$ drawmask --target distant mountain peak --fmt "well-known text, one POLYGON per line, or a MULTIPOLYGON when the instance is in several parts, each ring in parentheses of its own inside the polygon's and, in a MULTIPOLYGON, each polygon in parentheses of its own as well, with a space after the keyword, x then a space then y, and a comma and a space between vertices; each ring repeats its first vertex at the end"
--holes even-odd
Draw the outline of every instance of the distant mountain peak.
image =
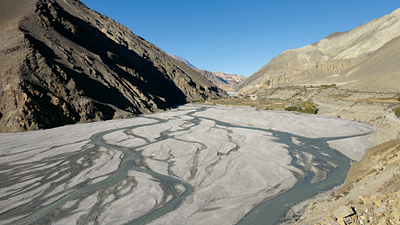
POLYGON ((187 60, 180 56, 174 55, 169 55, 172 57, 184 63, 190 67, 194 69, 211 81, 212 83, 216 85, 220 88, 226 91, 232 91, 240 84, 246 79, 246 77, 242 75, 238 75, 231 73, 230 74, 221 72, 213 72, 202 69, 199 69, 187 61, 187 60))
POLYGON ((188 66, 194 69, 199 69, 196 67, 187 60, 179 56, 175 55, 168 54, 170 55, 168 56, 172 56, 171 57, 184 63, 188 66))

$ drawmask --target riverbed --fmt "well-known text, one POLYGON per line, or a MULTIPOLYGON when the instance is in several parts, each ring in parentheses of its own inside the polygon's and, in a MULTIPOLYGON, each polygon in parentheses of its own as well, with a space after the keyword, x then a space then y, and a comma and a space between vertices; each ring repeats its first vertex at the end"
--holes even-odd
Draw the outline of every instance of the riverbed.
POLYGON ((164 112, 144 115, 136 118, 66 126, 47 130, 9 134, 0 134, 0 224, 22 224, 37 223, 60 224, 258 224, 274 224, 296 203, 341 184, 344 180, 351 163, 360 159, 365 149, 373 145, 367 140, 374 127, 363 123, 324 116, 271 111, 260 111, 250 107, 230 107, 190 104, 164 112))

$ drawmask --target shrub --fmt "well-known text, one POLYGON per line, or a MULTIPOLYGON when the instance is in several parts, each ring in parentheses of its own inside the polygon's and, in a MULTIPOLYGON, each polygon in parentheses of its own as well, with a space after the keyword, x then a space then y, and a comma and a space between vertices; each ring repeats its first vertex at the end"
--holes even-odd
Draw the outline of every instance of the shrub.
POLYGON ((395 114, 399 119, 400 117, 400 107, 396 107, 398 108, 395 108, 395 114))
POLYGON ((301 107, 293 106, 289 106, 285 108, 285 111, 301 111, 301 107))
POLYGON ((318 110, 319 109, 313 108, 315 109, 307 109, 299 111, 302 113, 314 114, 317 114, 318 110))
POLYGON ((308 100, 307 101, 302 103, 302 107, 306 108, 305 109, 305 110, 309 110, 314 108, 315 107, 313 101, 310 99, 308 100))
POLYGON ((332 87, 336 87, 336 84, 331 84, 329 85, 321 85, 322 88, 326 89, 332 87))
POLYGON ((318 110, 316 103, 315 105, 314 102, 310 99, 302 103, 302 106, 304 109, 300 111, 303 113, 317 114, 318 110))
POLYGON ((317 105, 310 99, 306 101, 301 103, 301 107, 297 106, 289 106, 285 108, 285 111, 296 111, 301 113, 316 114, 317 114, 318 110, 317 105))

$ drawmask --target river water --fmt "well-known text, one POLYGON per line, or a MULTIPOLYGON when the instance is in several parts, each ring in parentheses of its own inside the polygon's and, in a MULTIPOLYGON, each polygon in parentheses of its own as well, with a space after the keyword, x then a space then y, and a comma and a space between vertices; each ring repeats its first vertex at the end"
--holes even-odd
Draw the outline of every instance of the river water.
MULTIPOLYGON (((75 165, 79 159, 103 148, 110 149, 123 153, 118 168, 105 179, 99 182, 93 183, 94 179, 89 179, 52 196, 53 198, 58 196, 58 200, 48 204, 44 204, 50 197, 44 198, 45 194, 54 190, 55 186, 62 184, 63 180, 49 188, 44 194, 35 197, 19 206, 0 214, 0 220, 6 221, 14 217, 19 218, 10 224, 19 224, 40 223, 51 224, 62 218, 67 218, 72 213, 73 209, 62 211, 60 207, 68 202, 82 199, 94 194, 125 180, 129 171, 133 170, 150 175, 155 181, 159 182, 164 192, 173 197, 158 204, 157 207, 142 217, 124 222, 124 224, 140 225, 149 223, 177 209, 188 196, 192 195, 195 189, 190 183, 176 177, 156 172, 145 163, 145 158, 142 153, 147 144, 131 147, 124 147, 106 142, 104 137, 109 134, 121 131, 131 135, 130 130, 167 123, 170 119, 157 118, 146 115, 142 116, 151 118, 153 122, 144 124, 125 127, 116 129, 104 130, 94 134, 90 139, 92 146, 85 149, 77 154, 68 157, 70 177, 78 176, 80 171, 75 165), (184 187, 184 191, 178 189, 179 185, 184 187)), ((291 165, 305 172, 301 174, 296 173, 298 181, 294 187, 270 199, 266 199, 256 206, 241 219, 237 224, 275 224, 292 206, 321 192, 329 190, 343 183, 350 166, 351 160, 341 153, 329 147, 328 141, 336 140, 365 135, 361 134, 330 138, 308 138, 281 131, 238 125, 234 123, 196 116, 195 113, 207 110, 208 107, 199 107, 182 115, 187 117, 186 122, 193 125, 180 130, 180 132, 187 130, 205 120, 213 121, 216 125, 227 129, 234 128, 239 128, 271 133, 277 142, 285 145, 292 159, 291 165)), ((173 137, 173 131, 163 131, 160 136, 151 141, 142 136, 138 137, 152 144, 164 141, 173 137)), ((5 171, 11 169, 0 159, 1 169, 5 171)))

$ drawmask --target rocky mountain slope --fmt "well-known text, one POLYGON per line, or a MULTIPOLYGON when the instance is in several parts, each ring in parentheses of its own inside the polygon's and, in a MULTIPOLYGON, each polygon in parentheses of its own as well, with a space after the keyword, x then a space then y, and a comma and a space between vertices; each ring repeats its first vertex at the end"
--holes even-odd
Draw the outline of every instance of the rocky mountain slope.
POLYGON ((216 85, 220 88, 226 91, 233 91, 240 84, 247 78, 243 75, 239 75, 231 73, 231 74, 219 72, 213 72, 202 69, 197 68, 188 61, 185 59, 179 56, 175 55, 169 55, 172 57, 184 63, 190 67, 195 69, 201 74, 211 81, 212 83, 216 85))
POLYGON ((334 83, 342 87, 367 91, 397 91, 400 84, 400 79, 394 79, 399 76, 400 66, 397 62, 399 61, 400 9, 399 9, 388 15, 373 20, 350 31, 334 33, 316 43, 308 45, 299 49, 287 50, 275 58, 244 81, 239 87, 244 92, 253 92, 271 86, 306 85, 331 84, 334 83))
POLYGON ((242 75, 231 74, 219 72, 212 72, 205 70, 197 70, 197 71, 211 81, 220 88, 226 91, 233 91, 240 84, 241 84, 246 77, 242 75))
POLYGON ((197 70, 198 68, 196 67, 187 60, 181 57, 176 55, 170 55, 172 54, 168 55, 175 59, 184 63, 188 66, 192 68, 197 70))
POLYGON ((91 10, 79 1, 73 0, 2 0, 0 6, 0 132, 10 132, 53 127, 72 123, 130 117, 137 114, 165 109, 179 103, 213 97, 226 96, 223 92, 194 70, 184 64, 173 59, 156 46, 133 34, 129 29, 107 17, 91 10))

